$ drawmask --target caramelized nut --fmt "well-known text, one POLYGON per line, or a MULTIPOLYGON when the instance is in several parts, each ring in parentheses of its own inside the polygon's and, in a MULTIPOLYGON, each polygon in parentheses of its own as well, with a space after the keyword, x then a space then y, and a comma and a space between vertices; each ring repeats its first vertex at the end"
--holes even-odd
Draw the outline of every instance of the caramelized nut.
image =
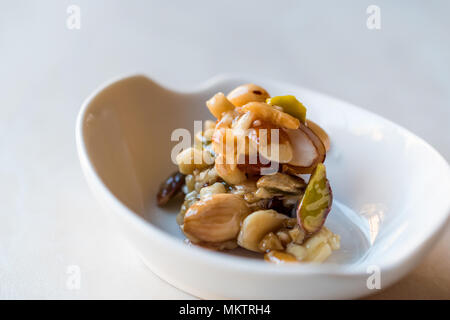
POLYGON ((274 173, 276 174, 263 176, 257 181, 257 188, 264 188, 271 192, 276 193, 281 193, 296 194, 300 193, 304 191, 306 187, 306 183, 302 178, 282 173, 274 173))
POLYGON ((264 259, 269 262, 276 263, 276 264, 293 263, 298 262, 296 258, 293 255, 286 253, 278 251, 270 251, 264 255, 264 259))
POLYGON ((275 235, 272 231, 265 236, 264 237, 259 244, 259 250, 263 252, 268 252, 272 250, 283 250, 284 248, 280 240, 277 235, 275 235))
POLYGON ((331 255, 332 251, 330 245, 326 243, 322 243, 321 245, 316 248, 313 252, 309 252, 306 258, 307 262, 315 262, 320 263, 324 261, 331 255))
POLYGON ((302 260, 307 256, 307 251, 303 246, 293 243, 289 243, 286 248, 286 252, 296 257, 297 259, 301 261, 302 260))
POLYGON ((292 240, 287 230, 281 230, 276 233, 276 234, 279 239, 280 239, 281 243, 285 246, 292 241, 292 240))
POLYGON ((223 155, 219 155, 216 160, 215 164, 215 168, 217 173, 223 180, 229 184, 234 185, 238 184, 243 183, 246 179, 245 173, 240 170, 237 166, 237 164, 227 164, 226 161, 225 157, 223 155))
POLYGON ((288 114, 278 110, 271 106, 263 102, 249 102, 236 110, 240 113, 245 113, 249 111, 253 113, 255 118, 261 120, 269 122, 279 127, 289 129, 297 129, 300 125, 300 121, 288 114))
POLYGON ((224 112, 232 111, 235 107, 224 95, 224 94, 220 92, 216 94, 215 94, 211 99, 206 102, 206 104, 210 112, 219 120, 224 112))
POLYGON ((327 152, 330 148, 330 139, 328 135, 323 128, 322 129, 319 125, 312 121, 308 119, 306 119, 306 123, 309 128, 319 137, 323 144, 327 152))
POLYGON ((250 102, 264 102, 267 98, 271 98, 267 91, 263 88, 254 84, 246 84, 238 87, 231 91, 227 96, 228 100, 236 106, 242 106, 250 102))
POLYGON ((246 203, 240 196, 232 194, 216 194, 206 199, 195 202, 188 210, 185 215, 184 220, 183 230, 187 237, 194 242, 202 241, 205 242, 220 242, 235 239, 239 233, 242 220, 251 212, 246 203))
POLYGON ((297 226, 294 227, 294 228, 288 231, 291 238, 294 243, 298 244, 302 244, 304 240, 305 236, 305 232, 297 226))
POLYGON ((265 235, 270 232, 273 232, 279 229, 283 226, 283 221, 288 218, 284 215, 280 214, 273 210, 261 210, 252 213, 245 218, 242 225, 238 238, 238 244, 242 247, 252 251, 260 252, 259 245, 260 242, 265 235))
POLYGON ((217 182, 210 186, 204 187, 201 189, 200 190, 200 199, 203 200, 215 194, 222 194, 226 193, 226 190, 224 185, 222 184, 224 183, 217 182))
POLYGON ((303 245, 307 251, 307 255, 304 261, 318 262, 322 262, 328 258, 331 255, 333 246, 339 248, 339 236, 335 235, 326 227, 322 227, 321 230, 306 240, 303 245))
POLYGON ((184 174, 188 174, 192 173, 195 169, 202 169, 206 168, 214 163, 214 159, 212 157, 209 152, 200 150, 201 149, 193 148, 192 147, 184 150, 176 156, 176 161, 178 165, 180 172, 184 174))

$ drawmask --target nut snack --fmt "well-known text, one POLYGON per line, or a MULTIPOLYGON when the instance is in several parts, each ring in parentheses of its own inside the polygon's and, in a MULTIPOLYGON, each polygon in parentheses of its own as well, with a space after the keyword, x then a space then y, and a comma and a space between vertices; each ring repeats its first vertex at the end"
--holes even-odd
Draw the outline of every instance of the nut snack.
POLYGON ((271 97, 265 89, 254 84, 246 84, 236 88, 226 95, 220 92, 207 101, 206 106, 217 121, 206 120, 201 131, 196 133, 193 146, 178 153, 175 160, 179 169, 163 183, 157 196, 158 205, 163 206, 179 193, 184 193, 184 200, 176 220, 188 240, 193 244, 218 250, 229 250, 238 247, 264 254, 264 260, 275 263, 308 262, 324 262, 340 245, 340 237, 323 225, 332 206, 332 193, 323 162, 330 147, 330 138, 320 126, 306 118, 307 109, 295 96, 289 95, 271 97))

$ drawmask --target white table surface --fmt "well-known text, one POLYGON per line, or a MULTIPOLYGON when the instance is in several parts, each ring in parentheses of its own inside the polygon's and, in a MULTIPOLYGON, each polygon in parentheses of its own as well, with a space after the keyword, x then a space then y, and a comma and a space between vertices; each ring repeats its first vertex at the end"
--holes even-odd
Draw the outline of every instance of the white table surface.
MULTIPOLYGON (((80 169, 75 149, 74 128, 76 115, 84 98, 103 81, 115 76, 136 71, 150 74, 160 81, 178 86, 191 86, 221 72, 243 72, 288 81, 340 97, 396 121, 425 139, 450 160, 450 38, 450 1, 322 1, 315 4, 297 1, 240 1, 233 4, 228 1, 73 1, 2 1, 0 13, 0 224, 0 298, 193 298, 161 280, 150 272, 100 209, 87 187, 80 169), (376 3, 381 9, 381 31, 368 30, 366 26, 366 7, 376 3), (66 26, 67 6, 76 3, 81 9, 81 30, 69 30, 66 26), (67 268, 72 265, 80 266, 81 288, 69 290, 67 268)), ((450 233, 448 227, 446 234, 423 263, 406 278, 376 297, 405 298, 450 298, 450 233)))

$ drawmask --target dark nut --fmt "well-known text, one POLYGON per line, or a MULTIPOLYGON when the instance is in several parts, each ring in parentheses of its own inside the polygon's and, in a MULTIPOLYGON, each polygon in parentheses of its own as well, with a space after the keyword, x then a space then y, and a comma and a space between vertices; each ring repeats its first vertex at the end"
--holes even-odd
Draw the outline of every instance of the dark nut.
POLYGON ((302 178, 282 173, 278 173, 271 175, 266 175, 260 178, 257 182, 257 188, 264 188, 270 192, 280 194, 297 194, 301 193, 305 190, 306 186, 305 182, 302 178))

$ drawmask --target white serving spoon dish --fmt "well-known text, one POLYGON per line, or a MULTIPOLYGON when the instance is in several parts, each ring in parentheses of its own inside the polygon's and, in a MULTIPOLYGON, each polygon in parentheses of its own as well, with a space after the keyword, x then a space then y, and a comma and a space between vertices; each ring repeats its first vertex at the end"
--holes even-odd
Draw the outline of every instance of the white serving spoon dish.
POLYGON ((400 126, 369 112, 328 96, 284 83, 243 76, 218 76, 192 91, 178 91, 163 87, 145 76, 138 75, 111 81, 92 94, 84 103, 79 114, 76 126, 77 147, 82 167, 90 187, 107 212, 117 220, 119 228, 131 242, 150 269, 174 286, 202 298, 291 299, 355 298, 376 292, 366 283, 373 284, 374 274, 380 272, 381 288, 385 288, 409 272, 430 249, 445 226, 450 212, 450 169, 448 163, 428 144, 400 126), (211 119, 204 102, 219 91, 227 92, 242 83, 256 82, 273 95, 294 94, 307 106, 309 118, 324 128, 331 138, 331 147, 325 163, 335 199, 326 224, 333 232, 341 235, 341 249, 337 251, 323 264, 274 265, 239 250, 229 253, 217 252, 187 245, 175 219, 180 203, 174 203, 166 208, 157 208, 155 197, 161 182, 177 168, 171 161, 171 149, 177 142, 171 141, 171 132, 177 128, 185 128, 193 132, 193 121, 211 119))

